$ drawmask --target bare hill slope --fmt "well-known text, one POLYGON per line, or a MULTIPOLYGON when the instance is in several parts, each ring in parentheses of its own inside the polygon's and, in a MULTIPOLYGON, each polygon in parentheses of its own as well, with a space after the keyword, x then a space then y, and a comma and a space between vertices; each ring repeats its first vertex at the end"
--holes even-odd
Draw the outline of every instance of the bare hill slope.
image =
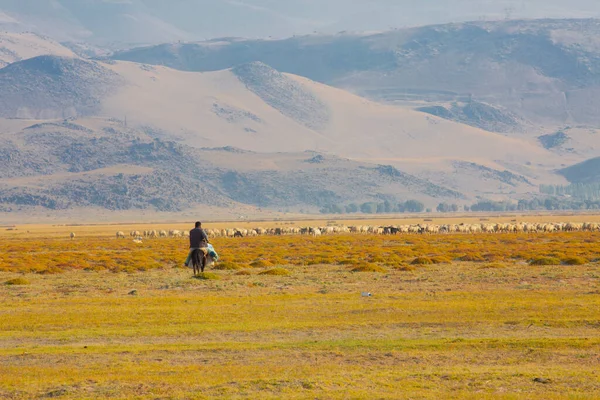
POLYGON ((432 183, 388 166, 372 164, 311 152, 281 153, 260 153, 228 147, 199 149, 150 137, 145 131, 126 127, 120 122, 95 118, 73 121, 58 121, 32 124, 21 130, 0 134, 0 210, 25 210, 29 207, 43 207, 51 209, 67 209, 75 207, 99 207, 112 210, 151 209, 163 211, 177 211, 202 204, 221 207, 236 207, 242 204, 262 207, 318 210, 325 205, 392 199, 419 199, 427 202, 464 200, 465 196, 458 192, 432 183))
POLYGON ((71 57, 75 57, 75 54, 69 49, 48 37, 46 37, 33 33, 18 33, 0 32, 0 68, 12 63, 37 56, 46 55, 51 55, 71 57))
POLYGON ((119 62, 108 66, 128 82, 119 92, 103 101, 102 116, 122 119, 126 115, 130 123, 149 126, 171 133, 192 144, 202 147, 220 147, 234 144, 241 148, 256 151, 297 151, 312 150, 327 151, 347 157, 376 158, 413 158, 420 157, 486 160, 504 159, 522 163, 527 162, 549 164, 557 161, 552 153, 535 144, 513 139, 409 109, 375 103, 343 91, 296 76, 282 74, 262 64, 252 64, 231 70, 203 73, 182 72, 162 67, 149 67, 137 64, 119 62))
MULTIPOLYGON (((114 54, 116 59, 163 65, 190 71, 206 71, 224 69, 246 62, 261 61, 283 72, 288 72, 359 93, 377 100, 392 102, 408 102, 418 106, 422 100, 447 107, 475 100, 537 124, 562 124, 567 123, 600 124, 597 100, 600 87, 600 21, 595 19, 565 20, 531 20, 463 23, 404 29, 372 34, 315 35, 278 40, 226 40, 139 48, 114 54)), ((498 121, 492 112, 488 121, 481 121, 482 113, 477 113, 473 125, 494 129, 498 121)))
MULTIPOLYGON (((279 72, 261 63, 252 63, 227 70, 204 73, 177 71, 169 68, 124 62, 101 63, 72 58, 43 56, 12 64, 0 70, 0 86, 8 95, 0 105, 0 114, 12 120, 0 120, 0 134, 5 163, 2 167, 3 202, 64 207, 77 203, 116 209, 154 207, 164 210, 176 210, 184 204, 198 200, 214 205, 245 203, 263 207, 318 207, 333 203, 390 198, 417 198, 432 203, 442 200, 463 201, 474 198, 480 181, 486 181, 486 192, 506 197, 534 191, 542 176, 566 161, 534 141, 515 139, 401 107, 380 104, 305 78, 279 72), (471 165, 468 174, 480 179, 433 179, 420 173, 428 164, 471 165), (47 119, 25 125, 14 119, 32 116, 47 119), (525 178, 517 169, 525 167, 541 173, 525 178), (310 157, 306 151, 321 153, 323 159, 310 157), (410 174, 398 166, 413 163, 410 174), (204 194, 200 199, 193 196, 198 189, 204 194)), ((574 154, 572 163, 580 161, 574 154)))

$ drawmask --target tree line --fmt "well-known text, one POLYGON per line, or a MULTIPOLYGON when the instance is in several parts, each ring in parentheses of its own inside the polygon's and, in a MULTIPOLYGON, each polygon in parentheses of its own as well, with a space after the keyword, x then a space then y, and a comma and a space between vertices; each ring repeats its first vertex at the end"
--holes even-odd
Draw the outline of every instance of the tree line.
MULTIPOLYGON (((568 210, 595 210, 600 209, 600 200, 587 200, 551 197, 543 199, 519 200, 518 202, 481 200, 471 205, 460 206, 456 204, 441 203, 434 209, 438 212, 448 213, 461 211, 468 212, 503 212, 526 211, 545 211, 568 210)), ((387 214, 432 212, 432 209, 427 208, 422 202, 415 200, 409 200, 403 203, 393 203, 388 201, 382 202, 367 202, 360 204, 353 203, 348 205, 327 205, 319 211, 324 214, 351 214, 355 213, 372 214, 387 214)))
POLYGON ((404 202, 398 203, 388 201, 380 202, 367 202, 360 204, 353 203, 346 205, 327 205, 319 211, 324 214, 350 214, 355 213, 374 214, 397 213, 420 213, 426 211, 426 207, 422 202, 415 200, 408 200, 404 202))
POLYGON ((583 200, 591 200, 593 201, 600 200, 600 183, 575 183, 577 184, 565 185, 540 185, 539 189, 540 193, 551 196, 563 196, 561 197, 569 196, 583 200))

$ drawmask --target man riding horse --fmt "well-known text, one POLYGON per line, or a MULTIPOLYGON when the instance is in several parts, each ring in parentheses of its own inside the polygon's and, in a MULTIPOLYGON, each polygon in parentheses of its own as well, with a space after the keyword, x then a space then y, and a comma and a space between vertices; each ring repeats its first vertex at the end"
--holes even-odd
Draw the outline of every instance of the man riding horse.
POLYGON ((190 249, 184 265, 189 267, 191 262, 194 269, 194 275, 197 272, 204 272, 204 268, 206 264, 208 252, 208 246, 209 240, 207 235, 203 229, 201 222, 195 222, 195 228, 190 231, 190 249))

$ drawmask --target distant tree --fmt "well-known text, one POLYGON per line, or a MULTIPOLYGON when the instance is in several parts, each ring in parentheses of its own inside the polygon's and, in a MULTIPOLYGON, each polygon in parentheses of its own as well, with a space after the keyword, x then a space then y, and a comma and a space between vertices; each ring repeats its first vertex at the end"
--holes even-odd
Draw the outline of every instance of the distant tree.
POLYGON ((393 207, 391 203, 387 200, 383 203, 384 212, 386 213, 390 213, 393 212, 393 207))
POLYGON ((368 203, 363 203, 360 207, 361 212, 367 214, 372 214, 376 213, 377 209, 377 204, 372 202, 366 202, 368 203))
POLYGON ((346 213, 357 213, 359 210, 359 206, 353 203, 351 204, 350 204, 345 207, 346 211, 346 213))
POLYGON ((344 213, 344 209, 341 206, 337 205, 326 205, 328 206, 324 206, 320 211, 321 213, 326 214, 342 214, 344 213))
POLYGON ((423 212, 425 210, 425 206, 422 202, 415 200, 409 200, 404 203, 405 210, 406 212, 419 213, 423 212))

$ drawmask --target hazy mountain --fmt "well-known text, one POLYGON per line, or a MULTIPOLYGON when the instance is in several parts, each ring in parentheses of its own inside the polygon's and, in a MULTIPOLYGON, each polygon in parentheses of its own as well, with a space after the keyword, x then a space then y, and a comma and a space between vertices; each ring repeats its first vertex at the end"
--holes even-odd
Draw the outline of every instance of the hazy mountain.
POLYGON ((11 64, 0 70, 0 117, 13 118, 48 119, 91 115, 100 110, 102 99, 115 90, 120 81, 118 75, 97 63, 85 61, 77 58, 71 58, 51 56, 40 56, 11 64))
POLYGON ((597 181, 600 74, 600 21, 592 19, 485 21, 405 28, 401 25, 479 18, 473 14, 506 15, 594 17, 595 3, 573 1, 567 6, 558 2, 498 2, 475 5, 464 0, 401 3, 384 0, 344 2, 338 0, 277 2, 270 0, 203 1, 113 0, 0 0, 0 103, 0 207, 3 211, 36 207, 64 209, 75 207, 115 210, 148 209, 174 211, 201 204, 232 209, 255 207, 316 210, 325 205, 370 201, 418 199, 433 207, 441 201, 468 203, 480 199, 503 200, 535 197, 539 185, 597 181), (122 48, 128 44, 170 42, 133 48, 104 57, 107 48, 122 48), (303 33, 286 39, 239 39, 231 36, 287 36, 303 33), (379 33, 352 33, 373 28, 379 33), (198 41, 215 35, 229 38, 198 41))
POLYGON ((514 139, 400 107, 375 103, 341 90, 294 75, 281 73, 262 63, 245 64, 232 69, 205 73, 183 72, 164 67, 124 62, 103 62, 53 56, 42 56, 14 63, 0 70, 0 87, 5 95, 0 103, 0 133, 0 200, 6 205, 64 208, 76 205, 114 209, 155 208, 161 210, 177 210, 193 202, 226 207, 241 203, 264 207, 318 208, 324 205, 385 199, 419 199, 433 205, 442 200, 459 202, 473 200, 481 191, 505 198, 535 191, 537 183, 563 180, 549 175, 562 161, 538 143, 514 139), (438 173, 428 177, 427 167, 438 165, 438 173), (44 118, 38 122, 23 118, 44 118))
POLYGON ((600 20, 537 20, 532 21, 484 22, 431 26, 367 35, 363 34, 315 35, 278 40, 225 40, 184 44, 166 44, 120 52, 113 58, 166 66, 189 71, 208 71, 229 68, 244 62, 260 61, 280 70, 346 89, 377 100, 419 106, 425 101, 439 107, 433 113, 477 126, 502 131, 519 130, 528 121, 533 125, 587 124, 600 125, 597 101, 600 89, 600 20))
POLYGON ((0 32, 0 68, 14 62, 42 55, 56 55, 73 57, 76 55, 69 49, 50 38, 31 33, 16 33, 0 32))
POLYGON ((0 0, 0 29, 18 31, 28 30, 49 35, 61 41, 91 41, 97 43, 156 43, 181 39, 198 40, 227 36, 258 37, 282 37, 313 32, 332 33, 344 30, 358 31, 375 30, 440 23, 482 19, 527 18, 537 18, 600 17, 600 7, 595 0, 573 0, 567 3, 561 0, 500 0, 492 2, 477 2, 470 0, 431 0, 426 2, 414 0, 397 1, 387 0, 354 1, 338 0, 178 0, 174 1, 156 0, 0 0))
POLYGON ((0 200, 4 210, 28 206, 40 206, 52 209, 64 209, 74 207, 100 207, 112 210, 123 210, 152 208, 161 211, 176 211, 200 204, 224 207, 233 207, 240 203, 264 207, 307 208, 380 199, 417 199, 461 200, 463 195, 392 168, 309 152, 295 153, 256 153, 233 148, 197 149, 153 138, 145 131, 128 128, 118 122, 95 119, 72 122, 66 121, 31 125, 10 134, 0 134, 0 200), (350 179, 354 185, 347 184, 350 179))

